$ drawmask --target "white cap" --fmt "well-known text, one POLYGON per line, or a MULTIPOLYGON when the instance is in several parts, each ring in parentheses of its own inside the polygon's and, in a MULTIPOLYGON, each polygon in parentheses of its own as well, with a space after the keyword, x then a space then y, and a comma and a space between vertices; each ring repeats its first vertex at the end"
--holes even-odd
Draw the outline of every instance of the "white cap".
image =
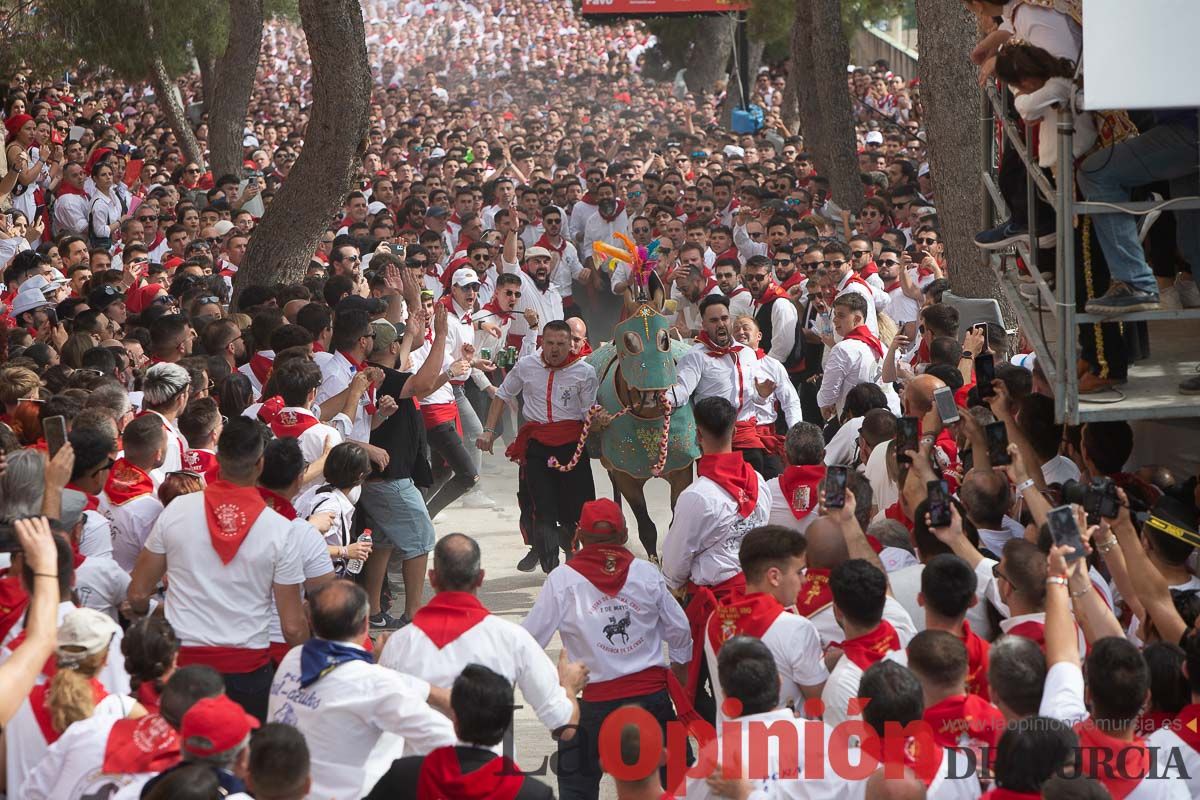
POLYGON ((535 246, 527 249, 525 253, 525 260, 527 261, 533 258, 541 257, 553 260, 552 252, 545 247, 535 246))
POLYGON ((386 204, 380 201, 374 201, 368 204, 368 213, 372 215, 376 215, 387 208, 386 204))
POLYGON ((430 154, 430 158, 442 158, 446 156, 446 151, 440 147, 436 147, 431 150, 430 154))
POLYGON ((69 280, 58 268, 51 267, 49 279, 51 284, 59 285, 60 286, 69 283, 69 280))
POLYGON ((928 163, 922 163, 918 169, 918 177, 922 177, 929 174, 930 170, 930 167, 928 163))
POLYGON ((43 292, 49 289, 55 288, 45 276, 39 274, 30 277, 19 287, 19 291, 30 292, 36 291, 43 292))
POLYGON ((90 608, 78 608, 66 615, 58 629, 56 652, 59 661, 78 663, 88 656, 92 656, 105 650, 120 629, 116 623, 106 614, 90 608))
POLYGON ((227 220, 221 220, 213 225, 214 230, 219 237, 223 237, 230 233, 235 227, 233 223, 227 220))
POLYGON ((258 148, 260 144, 256 136, 251 132, 247 130, 244 134, 242 147, 247 148, 258 148))
POLYGON ((1029 353, 1020 353, 1012 357, 1010 361, 1015 366, 1021 367, 1032 372, 1036 365, 1037 356, 1034 351, 1029 353))
POLYGON ((723 149, 724 155, 729 158, 733 157, 744 158, 745 154, 745 150, 741 147, 736 145, 726 145, 723 149))
POLYGON ((865 137, 865 142, 868 144, 883 144, 884 141, 882 133, 876 130, 868 132, 865 137))
POLYGON ((452 277, 452 285, 462 287, 482 283, 474 269, 467 267, 462 267, 455 271, 452 277))
POLYGON ((28 311, 51 305, 51 303, 45 298, 40 289, 34 288, 26 290, 23 284, 21 289, 14 298, 11 308, 11 313, 16 316, 28 311))

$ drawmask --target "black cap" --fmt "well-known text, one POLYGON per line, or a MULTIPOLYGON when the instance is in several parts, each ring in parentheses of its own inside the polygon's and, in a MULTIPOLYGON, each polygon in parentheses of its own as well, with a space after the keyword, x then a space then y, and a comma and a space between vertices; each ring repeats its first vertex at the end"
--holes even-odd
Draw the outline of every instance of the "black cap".
POLYGON ((100 287, 90 292, 88 296, 88 305, 93 308, 102 311, 110 305, 118 301, 125 299, 125 294, 118 288, 115 285, 109 284, 100 287))
POLYGON ((370 314, 382 313, 386 309, 387 305, 386 301, 377 298, 363 297, 356 295, 351 295, 344 298, 338 302, 335 308, 335 312, 339 313, 347 311, 364 311, 370 314))

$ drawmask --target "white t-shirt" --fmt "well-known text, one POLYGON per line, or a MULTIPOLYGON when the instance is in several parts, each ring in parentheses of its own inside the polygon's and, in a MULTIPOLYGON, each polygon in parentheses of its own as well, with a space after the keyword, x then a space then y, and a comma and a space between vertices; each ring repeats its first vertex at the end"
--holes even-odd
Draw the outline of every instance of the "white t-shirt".
POLYGON ((144 546, 151 552, 167 556, 166 616, 184 646, 218 646, 265 650, 269 646, 273 584, 290 585, 303 583, 304 577, 298 552, 289 544, 290 522, 268 507, 262 510, 230 563, 224 564, 213 547, 207 525, 203 492, 178 496, 158 518, 144 546))
POLYGON ((306 738, 312 761, 310 798, 360 798, 402 753, 421 755, 456 741, 451 721, 428 705, 429 683, 375 664, 358 661, 345 662, 303 689, 300 685, 302 647, 295 647, 283 658, 272 682, 267 719, 295 726, 306 738))
MULTIPOLYGON (((298 552, 304 579, 306 581, 332 573, 333 565, 325 540, 316 528, 302 518, 291 521, 291 530, 289 536, 289 542, 298 552)), ((275 643, 286 643, 275 602, 272 594, 271 607, 270 642, 275 643)))
POLYGON ((34 768, 24 786, 24 797, 28 800, 83 800, 87 798, 108 798, 117 791, 125 787, 139 788, 157 773, 106 773, 102 770, 109 736, 113 727, 123 716, 117 715, 94 715, 89 718, 72 724, 46 752, 34 768))
POLYGON ((771 493, 766 480, 756 473, 759 488, 755 507, 747 517, 740 516, 734 499, 714 481, 701 476, 681 493, 677 500, 674 516, 662 546, 662 571, 668 585, 674 589, 682 587, 690 580, 699 585, 715 586, 741 572, 738 554, 742 540, 751 529, 767 524, 772 506, 771 493))
POLYGON ((109 518, 112 533, 113 549, 113 558, 120 567, 131 573, 152 527, 164 507, 154 492, 149 492, 129 500, 119 505, 112 504, 105 493, 101 493, 100 510, 109 518))
POLYGON ((100 611, 110 616, 114 621, 118 621, 118 608, 125 599, 131 579, 129 573, 122 569, 112 558, 89 556, 75 570, 75 590, 82 606, 100 611))

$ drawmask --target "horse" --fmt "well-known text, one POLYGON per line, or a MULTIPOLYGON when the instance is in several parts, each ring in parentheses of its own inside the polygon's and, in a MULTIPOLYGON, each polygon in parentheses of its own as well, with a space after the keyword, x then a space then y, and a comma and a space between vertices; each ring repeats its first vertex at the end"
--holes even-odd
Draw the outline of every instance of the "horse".
POLYGON ((596 401, 610 418, 605 428, 595 432, 601 464, 607 470, 615 488, 629 504, 637 521, 639 538, 649 557, 657 558, 657 529, 648 512, 643 487, 651 477, 663 477, 670 485, 672 510, 680 493, 692 482, 692 464, 700 457, 691 403, 672 408, 664 396, 676 381, 676 363, 690 347, 669 337, 669 321, 652 301, 639 302, 628 318, 614 327, 613 341, 594 351, 586 360, 595 368, 599 382, 596 401))
POLYGON ((611 645, 613 641, 614 636, 621 636, 623 639, 623 643, 627 643, 629 638, 627 633, 627 629, 631 622, 631 614, 627 611, 622 619, 618 621, 613 615, 609 617, 610 623, 603 628, 603 633, 611 645))

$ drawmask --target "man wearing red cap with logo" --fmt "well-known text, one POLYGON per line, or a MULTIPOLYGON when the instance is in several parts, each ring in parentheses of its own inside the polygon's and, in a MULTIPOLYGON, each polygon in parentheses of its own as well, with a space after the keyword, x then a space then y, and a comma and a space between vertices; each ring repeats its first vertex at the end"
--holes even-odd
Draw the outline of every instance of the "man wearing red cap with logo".
MULTIPOLYGON (((743 593, 746 584, 737 555, 743 538, 751 529, 767 524, 771 506, 771 498, 767 483, 732 447, 737 409, 723 397, 707 397, 695 404, 694 413, 702 456, 697 463, 698 478, 677 499, 673 520, 662 546, 662 571, 667 584, 676 595, 687 595, 686 611, 694 643, 702 642, 703 629, 718 602, 743 593)), ((705 667, 701 648, 695 646, 686 686, 692 697, 696 697, 705 667)), ((705 709, 709 720, 715 718, 715 706, 705 709)))
POLYGON ((523 625, 544 648, 558 631, 565 648, 587 666, 590 678, 581 698, 579 728, 573 741, 559 744, 559 790, 562 797, 596 797, 601 773, 598 749, 599 731, 609 714, 627 704, 639 705, 659 720, 665 738, 666 723, 692 711, 682 687, 693 650, 688 621, 658 569, 648 561, 638 559, 624 546, 629 534, 621 509, 607 497, 584 504, 575 534, 572 555, 565 568, 552 571, 523 625), (663 665, 663 641, 669 646, 670 671, 663 665))
POLYGON ((304 577, 299 551, 293 540, 290 521, 267 506, 255 485, 262 471, 264 446, 260 422, 241 416, 226 424, 219 441, 218 459, 221 478, 200 493, 177 496, 157 519, 133 570, 127 599, 132 613, 144 615, 163 576, 167 577, 166 616, 180 639, 179 666, 202 662, 222 672, 229 695, 261 719, 266 716, 268 692, 273 674, 269 655, 272 597, 275 602, 286 643, 295 646, 309 637, 299 589, 304 577))
MULTIPOLYGON (((559 564, 558 550, 568 545, 584 503, 596 497, 589 458, 576 458, 576 448, 583 433, 583 421, 596 400, 598 382, 595 369, 572 350, 571 326, 560 319, 545 324, 542 351, 522 357, 497 390, 489 410, 487 422, 478 441, 479 448, 491 453, 499 420, 507 404, 521 394, 525 421, 505 455, 522 466, 518 502, 529 502, 533 512, 533 550, 537 551, 543 571, 548 573, 559 564)), ((523 559, 530 571, 534 565, 523 559)))
POLYGON ((146 797, 159 782, 165 780, 176 771, 190 764, 204 764, 210 768, 220 784, 222 796, 229 800, 251 800, 244 781, 249 771, 250 733, 260 727, 259 720, 245 712, 241 706, 225 695, 198 700, 183 716, 179 734, 183 760, 179 764, 164 771, 146 783, 141 796, 146 797))

